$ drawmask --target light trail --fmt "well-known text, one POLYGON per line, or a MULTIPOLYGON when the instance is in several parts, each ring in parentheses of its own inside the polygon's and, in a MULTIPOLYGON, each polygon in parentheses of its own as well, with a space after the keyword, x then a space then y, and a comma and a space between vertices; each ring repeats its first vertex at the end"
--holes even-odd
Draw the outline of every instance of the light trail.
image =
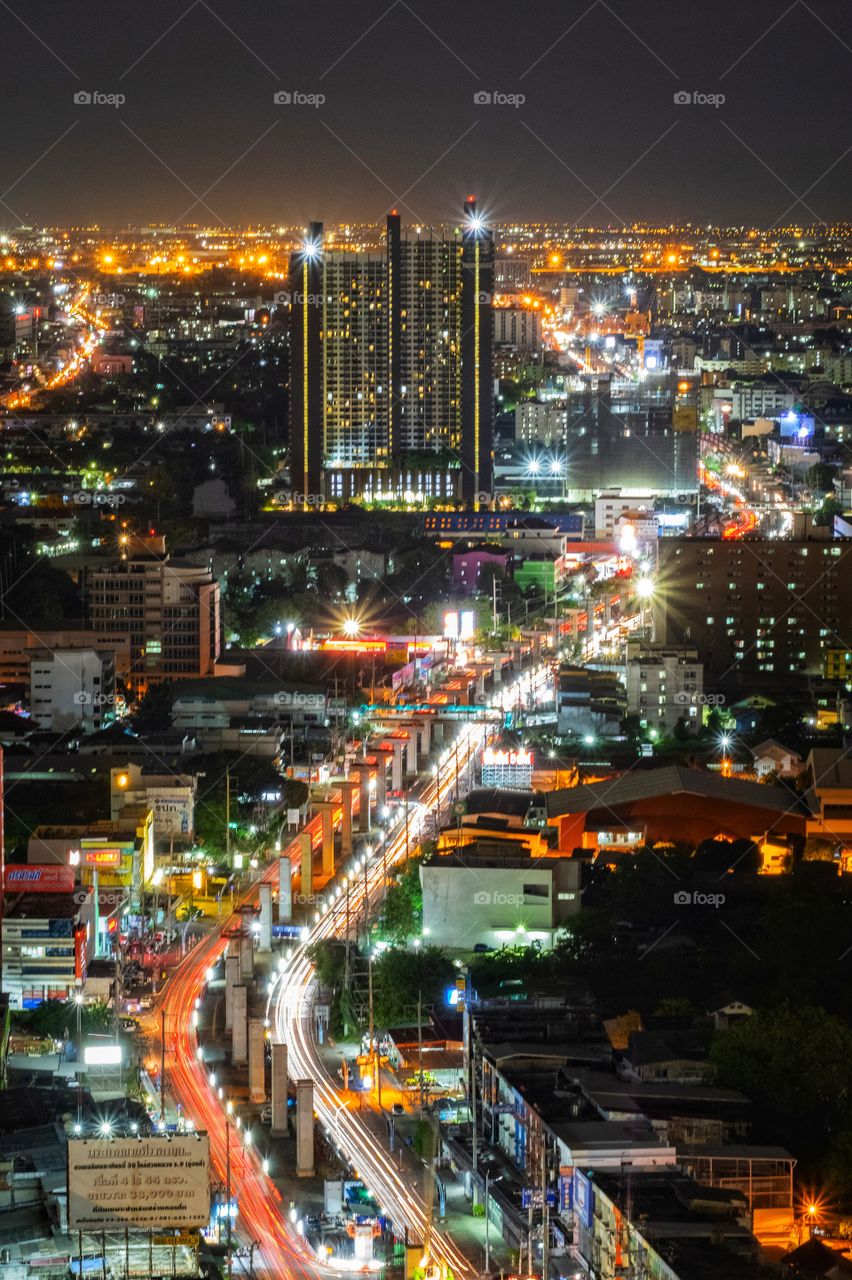
MULTIPOLYGON (((417 1195, 357 1115, 351 1112, 324 1067, 313 1038, 311 1008, 317 981, 306 949, 317 940, 341 936, 346 930, 346 898, 339 880, 331 880, 322 893, 323 903, 305 938, 274 978, 269 1004, 276 1036, 288 1045, 290 1078, 309 1078, 315 1081, 315 1108, 320 1122, 366 1183, 398 1230, 404 1226, 425 1240, 429 1237, 429 1213, 425 1201, 417 1195)), ((211 1159, 219 1181, 226 1181, 228 1119, 219 1081, 199 1058, 196 1041, 196 1008, 211 970, 227 947, 226 933, 239 919, 237 909, 184 959, 169 981, 159 1006, 167 1012, 166 1039, 175 1045, 166 1074, 187 1118, 210 1135, 211 1159)), ((288 1219, 272 1179, 263 1170, 263 1155, 254 1141, 248 1147, 232 1125, 230 1146, 232 1198, 239 1204, 234 1236, 257 1244, 255 1268, 275 1276, 295 1276, 311 1280, 339 1273, 316 1258, 309 1244, 288 1219)), ((409 847, 415 847, 434 808, 445 805, 478 752, 502 727, 498 724, 466 723, 441 758, 439 776, 426 783, 407 811, 386 834, 385 846, 363 873, 350 876, 350 916, 375 909, 383 898, 385 869, 403 860, 409 847)), ((430 1233, 433 1256, 450 1266, 458 1280, 470 1280, 478 1272, 448 1236, 430 1233)), ((499 705, 506 710, 549 681, 548 669, 524 675, 500 694, 499 705)), ((238 908, 255 901, 260 883, 278 879, 277 858, 234 905, 238 908)), ((297 837, 284 851, 295 869, 300 865, 300 842, 297 837)), ((315 843, 321 834, 321 817, 316 816, 304 827, 315 843)), ((159 1009, 151 1015, 151 1022, 159 1023, 159 1009)))

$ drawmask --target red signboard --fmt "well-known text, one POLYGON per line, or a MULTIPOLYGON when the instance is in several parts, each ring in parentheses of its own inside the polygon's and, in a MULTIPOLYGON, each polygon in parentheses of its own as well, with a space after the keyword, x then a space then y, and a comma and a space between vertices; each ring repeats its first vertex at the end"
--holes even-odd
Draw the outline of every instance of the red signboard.
POLYGON ((23 892, 32 893, 73 893, 75 883, 75 873, 73 868, 55 864, 31 865, 5 865, 4 886, 7 893, 23 892))
POLYGON ((121 865, 121 848, 105 846, 100 848, 91 848, 83 850, 85 864, 90 867, 102 867, 115 868, 121 865))
POLYGON ((79 982, 84 981, 86 976, 87 960, 87 930, 85 926, 78 926, 74 932, 75 978, 79 982))

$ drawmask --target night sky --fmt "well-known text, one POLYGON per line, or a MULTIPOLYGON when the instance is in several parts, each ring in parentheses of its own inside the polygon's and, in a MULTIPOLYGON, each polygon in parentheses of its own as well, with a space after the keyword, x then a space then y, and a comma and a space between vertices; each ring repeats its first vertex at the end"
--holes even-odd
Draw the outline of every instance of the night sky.
POLYGON ((477 192, 486 216, 496 220, 552 219, 618 225, 633 220, 767 223, 843 219, 852 216, 852 4, 843 0, 712 0, 515 0, 394 0, 113 0, 0 0, 4 77, 0 225, 99 222, 106 227, 183 220, 204 223, 376 220, 397 203, 406 221, 452 220, 466 191, 477 192), (677 91, 726 95, 724 106, 674 104, 677 91), (122 106, 74 104, 78 91, 126 95, 122 106), (474 94, 483 92, 526 95, 522 106, 475 104, 474 94), (325 94, 323 105, 276 105, 273 94, 325 94))

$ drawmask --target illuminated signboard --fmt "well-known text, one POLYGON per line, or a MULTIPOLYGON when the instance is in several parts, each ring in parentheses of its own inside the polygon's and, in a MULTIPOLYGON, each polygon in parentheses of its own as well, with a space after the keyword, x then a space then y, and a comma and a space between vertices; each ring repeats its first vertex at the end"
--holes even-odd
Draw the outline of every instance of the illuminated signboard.
POLYGON ((75 874, 73 868, 52 864, 37 865, 9 865, 5 867, 4 885, 7 892, 12 893, 22 892, 33 893, 70 893, 74 891, 75 874))
POLYGON ((129 841, 106 841, 102 838, 88 837, 81 840, 81 862, 88 867, 99 868, 117 868, 121 866, 123 856, 132 854, 133 842, 129 841))
POLYGON ((467 640, 473 638, 475 631, 475 613, 471 611, 449 611, 444 614, 443 627, 444 639, 467 640))
POLYGON ((387 649, 387 641, 381 640, 357 640, 329 639, 323 642, 323 650, 342 652, 362 653, 379 652, 384 653, 387 649))
POLYGON ((486 748, 483 754, 482 777, 482 785, 488 787, 512 787, 527 789, 531 786, 533 770, 533 756, 529 750, 505 750, 486 748))
POLYGON ((75 979, 79 982, 83 982, 86 978, 87 966, 87 928, 81 925, 74 930, 75 979))
POLYGON ((123 1229, 184 1231, 206 1226, 210 1216, 210 1172, 209 1141, 206 1135, 187 1137, 169 1135, 165 1137, 90 1139, 70 1138, 68 1144, 68 1204, 69 1224, 72 1230, 98 1231, 123 1229))
POLYGON ((84 1050, 84 1059, 85 1065, 90 1066, 96 1065, 101 1066, 120 1065, 122 1061, 122 1050, 120 1044, 87 1045, 84 1050))

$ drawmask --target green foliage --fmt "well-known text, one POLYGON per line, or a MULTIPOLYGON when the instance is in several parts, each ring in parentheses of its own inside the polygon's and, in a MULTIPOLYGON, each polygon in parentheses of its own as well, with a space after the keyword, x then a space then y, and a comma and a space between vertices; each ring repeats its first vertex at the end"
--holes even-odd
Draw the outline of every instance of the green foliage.
MULTIPOLYGON (((852 1097, 852 1029, 841 1019, 828 1014, 822 1007, 783 1007, 761 1010, 713 1038, 712 1055, 721 1085, 741 1090, 754 1101, 758 1123, 780 1143, 791 1146, 796 1153, 813 1154, 824 1144, 825 1133, 837 1133, 846 1129, 852 1097)), ((836 1152, 852 1174, 852 1134, 836 1152)))
POLYGON ((388 888, 382 912, 378 924, 378 937, 395 944, 403 944, 420 933, 422 925, 422 892, 419 875, 422 857, 411 857, 403 866, 395 881, 388 888))
MULTIPOLYGON (((71 1040, 76 1039, 77 1017, 77 1004, 73 1001, 47 1000, 32 1010, 12 1012, 12 1028, 39 1037, 51 1037, 61 1041, 66 1030, 71 1040)), ((81 1028, 83 1035, 111 1031, 114 1025, 113 1012, 102 1002, 83 1005, 81 1011, 81 1028)))
POLYGON ((386 1027, 411 1020, 416 1014, 418 991, 421 995, 424 1021, 429 1007, 441 1001, 447 987, 455 981, 456 969, 444 951, 436 947, 427 947, 414 950, 391 947, 382 952, 373 965, 374 1018, 377 1026, 386 1027))
POLYGON ((309 945, 307 949, 308 958, 315 968, 320 982, 325 986, 334 987, 343 982, 345 963, 345 946, 332 940, 321 940, 309 945))

